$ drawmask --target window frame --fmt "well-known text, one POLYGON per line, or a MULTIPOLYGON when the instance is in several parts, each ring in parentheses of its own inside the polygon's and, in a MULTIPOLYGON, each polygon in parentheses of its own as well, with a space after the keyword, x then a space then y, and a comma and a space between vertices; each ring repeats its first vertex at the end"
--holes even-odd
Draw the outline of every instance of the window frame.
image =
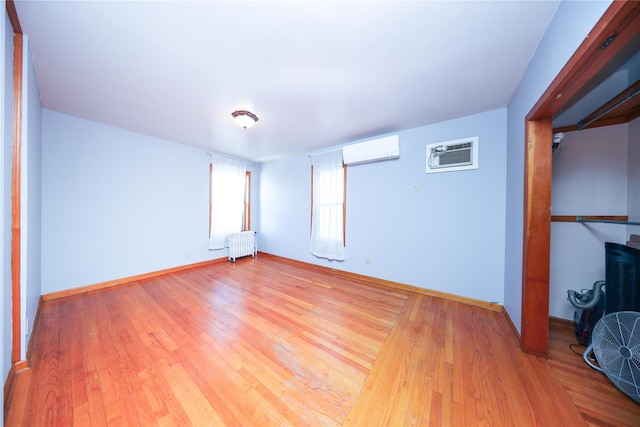
POLYGON ((244 199, 243 222, 243 231, 247 231, 251 230, 251 220, 250 216, 251 210, 251 172, 247 170, 245 173, 245 192, 244 199))
MULTIPOLYGON (((250 217, 251 209, 251 172, 247 170, 245 173, 245 191, 243 213, 243 222, 242 231, 248 231, 252 229, 250 227, 251 223, 250 217)), ((212 205, 213 201, 211 195, 211 190, 209 190, 209 213, 208 215, 209 221, 208 229, 210 233, 212 223, 212 205)), ((209 185, 210 187, 212 182, 213 176, 213 165, 211 162, 209 165, 209 185)))
MULTIPOLYGON (((343 246, 346 247, 346 214, 347 198, 346 194, 347 190, 347 165, 343 163, 343 184, 342 219, 343 223, 342 238, 343 246)), ((311 165, 311 192, 310 197, 311 201, 310 206, 310 226, 309 231, 311 237, 313 225, 314 197, 314 167, 315 166, 311 165)))

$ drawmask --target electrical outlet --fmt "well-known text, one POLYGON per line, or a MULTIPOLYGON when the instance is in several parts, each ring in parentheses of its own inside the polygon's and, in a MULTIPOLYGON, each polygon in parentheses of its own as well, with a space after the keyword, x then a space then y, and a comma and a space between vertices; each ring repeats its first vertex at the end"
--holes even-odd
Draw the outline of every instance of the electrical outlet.
POLYGON ((419 191, 419 185, 418 183, 414 183, 413 186, 413 191, 419 191))
POLYGON ((365 259, 365 263, 366 265, 370 265, 371 264, 371 260, 370 257, 366 257, 365 259))

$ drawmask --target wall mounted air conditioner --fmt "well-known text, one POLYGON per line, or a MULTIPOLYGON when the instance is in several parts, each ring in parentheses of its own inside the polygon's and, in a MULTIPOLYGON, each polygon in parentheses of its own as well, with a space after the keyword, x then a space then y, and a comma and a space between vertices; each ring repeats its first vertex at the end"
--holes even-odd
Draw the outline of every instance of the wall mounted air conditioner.
POLYGON ((380 138, 349 145, 343 147, 343 162, 347 165, 352 165, 397 158, 399 157, 399 135, 393 135, 386 137, 380 138))
POLYGON ((479 138, 476 136, 461 139, 431 144, 426 145, 426 173, 432 173, 454 171, 474 169, 478 169, 478 164, 479 138))

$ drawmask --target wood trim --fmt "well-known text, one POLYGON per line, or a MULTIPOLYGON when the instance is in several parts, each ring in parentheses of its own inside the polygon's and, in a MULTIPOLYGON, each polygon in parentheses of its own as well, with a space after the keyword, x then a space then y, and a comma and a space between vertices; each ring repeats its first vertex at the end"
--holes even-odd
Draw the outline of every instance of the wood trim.
POLYGON ((621 216, 599 216, 577 215, 552 215, 550 219, 553 222, 579 222, 576 217, 580 216, 582 219, 591 220, 596 220, 619 221, 628 221, 628 216, 625 215, 621 216))
POLYGON ((14 107, 12 172, 11 207, 11 276, 12 298, 12 349, 11 358, 12 363, 18 362, 21 356, 20 351, 22 335, 21 326, 20 274, 21 252, 21 232, 20 228, 21 212, 21 188, 22 114, 22 82, 23 38, 22 34, 16 33, 14 37, 13 74, 14 107))
POLYGON ((488 309, 495 311, 500 311, 504 309, 502 305, 498 304, 451 294, 396 282, 336 269, 332 268, 283 257, 269 253, 261 252, 261 257, 264 257, 276 259, 280 262, 305 268, 317 270, 336 275, 351 280, 366 283, 370 285, 387 289, 404 291, 427 295, 465 304, 488 309))
POLYGON ((15 0, 6 0, 5 3, 8 16, 14 32, 18 34, 22 34, 22 31, 14 1, 15 0))
POLYGON ((208 235, 211 236, 212 216, 212 206, 213 202, 212 197, 212 189, 213 169, 213 165, 214 164, 210 163, 209 168, 209 182, 210 186, 209 191, 209 224, 208 235))
MULTIPOLYGON (((27 359, 12 363, 4 386, 4 404, 5 402, 4 410, 5 416, 8 409, 13 401, 13 397, 17 381, 19 375, 31 368, 29 360, 31 360, 30 356, 30 347, 27 350, 27 359)), ((41 317, 43 301, 41 297, 39 301, 33 325, 31 336, 33 336, 38 328, 39 330, 39 325, 41 317)))
POLYGON ((312 163, 311 168, 311 185, 310 204, 311 208, 310 213, 310 226, 309 230, 310 234, 309 233, 310 237, 312 236, 313 228, 313 216, 314 202, 313 198, 314 194, 314 167, 312 163))
POLYGON ((343 165, 343 213, 342 211, 343 219, 343 247, 346 247, 346 216, 347 210, 346 206, 347 200, 347 165, 343 165))
POLYGON ((534 121, 528 121, 525 128, 527 145, 525 151, 525 174, 524 227, 522 313, 521 324, 521 348, 528 353, 546 357, 548 342, 549 271, 550 261, 550 212, 552 174, 551 161, 551 147, 552 131, 551 118, 534 121))
POLYGON ((587 126, 582 129, 578 129, 578 125, 572 125, 559 127, 553 129, 553 134, 557 133, 564 132, 564 133, 577 131, 585 129, 590 129, 615 125, 628 123, 629 122, 640 116, 640 112, 632 112, 630 114, 609 119, 600 119, 587 126))
POLYGON ((251 217, 250 213, 251 209, 251 172, 246 170, 245 175, 245 181, 246 195, 245 193, 246 202, 244 206, 244 231, 248 231, 251 230, 251 217))
POLYGON ((535 120, 552 116, 568 104, 597 74, 633 37, 640 26, 640 2, 629 0, 627 1, 613 1, 606 11, 538 101, 527 116, 526 120, 535 120), (601 48, 610 37, 616 37, 606 48, 601 48))
POLYGON ((193 268, 212 265, 227 261, 226 257, 185 265, 137 275, 80 287, 65 290, 42 295, 40 300, 44 302, 67 297, 94 291, 122 285, 128 285, 138 281, 169 274, 193 268))
POLYGON ((565 133, 577 131, 577 125, 566 125, 568 126, 563 126, 555 128, 552 129, 553 134, 560 133, 565 133))
POLYGON ((519 332, 508 313, 504 307, 503 306, 501 310, 502 312, 504 317, 518 345, 520 345, 520 341, 521 337, 519 332))
POLYGON ((24 370, 29 368, 29 365, 27 360, 21 360, 12 365, 14 368, 16 373, 19 373, 23 371, 24 370))
POLYGON ((550 327, 555 327, 573 330, 575 330, 575 322, 571 320, 564 319, 551 316, 549 316, 549 323, 550 327))

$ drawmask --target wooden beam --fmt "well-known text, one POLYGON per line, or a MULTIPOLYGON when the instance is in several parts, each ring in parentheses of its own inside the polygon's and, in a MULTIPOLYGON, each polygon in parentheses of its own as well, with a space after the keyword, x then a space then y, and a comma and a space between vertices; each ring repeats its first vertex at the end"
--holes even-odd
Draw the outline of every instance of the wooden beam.
POLYGON ((6 3, 6 8, 9 19, 13 29, 13 32, 17 34, 22 34, 21 26, 18 18, 17 11, 15 5, 14 0, 6 0, 5 5, 6 3))
POLYGON ((12 363, 20 362, 22 337, 21 324, 21 301, 20 297, 21 291, 20 281, 21 247, 20 243, 21 235, 20 221, 21 215, 21 163, 22 141, 21 137, 22 131, 22 72, 23 38, 22 34, 16 33, 14 37, 14 54, 13 58, 14 64, 13 70, 14 108, 13 141, 11 209, 11 240, 11 275, 12 297, 12 363))
POLYGON ((521 328, 521 346, 524 351, 541 356, 546 356, 548 341, 549 272, 550 258, 550 209, 552 176, 551 161, 551 118, 526 123, 525 175, 525 203, 524 208, 525 222, 524 227, 522 311, 521 328))

